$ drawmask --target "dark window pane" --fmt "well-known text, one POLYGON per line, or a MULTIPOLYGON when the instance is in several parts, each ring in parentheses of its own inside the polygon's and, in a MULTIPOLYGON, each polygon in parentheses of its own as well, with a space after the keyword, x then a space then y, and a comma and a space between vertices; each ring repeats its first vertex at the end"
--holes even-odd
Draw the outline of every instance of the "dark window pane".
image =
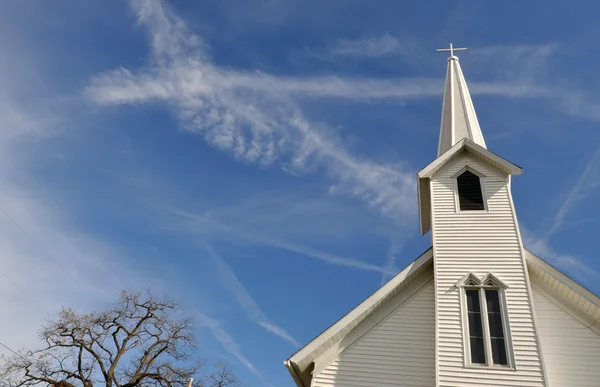
POLYGON ((494 364, 504 365, 508 365, 507 359, 505 341, 503 338, 491 338, 492 359, 494 364))
POLYGON ((485 364, 485 355, 482 320, 479 289, 466 289, 467 306, 470 344, 471 352, 471 363, 485 364))
POLYGON ((487 305, 488 312, 491 312, 500 313, 500 307, 498 290, 485 290, 487 305))
POLYGON ((485 355, 484 344, 483 338, 470 338, 471 358, 471 362, 478 364, 484 364, 486 363, 485 359, 485 355))
POLYGON ((490 330, 490 336, 493 338, 503 338, 504 336, 501 314, 497 313, 488 313, 488 317, 490 330))
POLYGON ((493 364, 507 365, 506 345, 505 343, 503 325, 502 316, 500 308, 499 290, 486 290, 486 303, 488 311, 488 316, 492 355, 493 364))
POLYGON ((479 291, 478 289, 467 289, 466 291, 467 305, 467 310, 470 312, 480 312, 480 308, 479 291))
POLYGON ((469 327, 469 333, 470 337, 483 337, 482 321, 480 313, 468 313, 469 327))
POLYGON ((478 176, 467 170, 457 178, 457 183, 458 187, 460 210, 484 210, 484 202, 480 183, 480 179, 478 176))

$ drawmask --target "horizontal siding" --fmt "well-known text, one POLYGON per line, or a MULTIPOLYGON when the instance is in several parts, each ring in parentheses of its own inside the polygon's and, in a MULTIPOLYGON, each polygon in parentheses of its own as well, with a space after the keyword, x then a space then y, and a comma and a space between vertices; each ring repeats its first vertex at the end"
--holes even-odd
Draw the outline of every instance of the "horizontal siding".
POLYGON ((424 287, 411 299, 402 305, 383 321, 366 334, 354 345, 347 350, 336 360, 321 372, 314 376, 313 387, 331 387, 335 386, 362 387, 382 386, 397 387, 432 387, 435 383, 434 335, 434 295, 433 280, 424 287))
POLYGON ((568 313, 560 306, 551 300, 549 296, 538 289, 534 287, 533 292, 540 337, 550 387, 568 387, 572 386, 585 387, 596 387, 600 385, 600 336, 588 328, 568 313))
POLYGON ((439 380, 439 386, 521 386, 525 387, 544 386, 542 367, 540 359, 521 248, 513 215, 506 175, 467 154, 463 154, 444 167, 431 179, 433 242, 438 304, 437 325, 439 380), (515 358, 516 370, 500 369, 473 369, 464 367, 464 359, 461 314, 458 290, 453 286, 469 271, 479 275, 491 272, 509 286, 506 292, 506 299, 515 358), (484 193, 489 211, 456 211, 453 176, 467 165, 487 176, 483 179, 484 193))

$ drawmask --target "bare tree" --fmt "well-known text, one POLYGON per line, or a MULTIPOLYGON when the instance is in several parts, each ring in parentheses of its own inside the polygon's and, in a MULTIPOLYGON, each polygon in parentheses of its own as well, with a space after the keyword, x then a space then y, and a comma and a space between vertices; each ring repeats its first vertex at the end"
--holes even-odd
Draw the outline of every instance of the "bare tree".
MULTIPOLYGON (((166 297, 159 299, 150 294, 130 293, 123 291, 118 303, 114 307, 99 313, 81 314, 70 308, 63 308, 55 320, 49 321, 42 329, 39 335, 45 346, 38 350, 18 353, 10 357, 2 357, 0 364, 0 387, 97 387, 187 387, 189 380, 200 372, 204 362, 192 356, 195 344, 193 320, 179 316, 178 304, 166 297)), ((227 366, 218 366, 217 371, 200 377, 194 387, 227 387, 240 385, 227 366)))

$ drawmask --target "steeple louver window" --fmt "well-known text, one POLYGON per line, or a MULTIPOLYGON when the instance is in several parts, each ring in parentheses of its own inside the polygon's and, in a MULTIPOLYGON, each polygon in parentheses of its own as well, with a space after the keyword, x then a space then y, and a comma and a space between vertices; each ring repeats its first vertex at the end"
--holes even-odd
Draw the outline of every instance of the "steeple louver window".
POLYGON ((457 181, 460 211, 478 210, 483 210, 485 209, 480 177, 468 170, 467 170, 457 177, 457 181))

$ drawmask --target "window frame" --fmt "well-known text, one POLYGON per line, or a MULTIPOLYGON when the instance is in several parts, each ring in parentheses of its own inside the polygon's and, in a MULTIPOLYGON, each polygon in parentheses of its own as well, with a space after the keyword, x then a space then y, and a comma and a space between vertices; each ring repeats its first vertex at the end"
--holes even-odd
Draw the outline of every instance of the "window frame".
POLYGON ((454 189, 455 203, 455 209, 457 213, 484 213, 489 211, 488 206, 485 187, 485 175, 470 166, 465 166, 458 172, 452 176, 454 189), (458 177, 462 175, 466 170, 474 174, 479 177, 480 188, 482 196, 484 209, 482 210, 462 210, 460 207, 460 198, 458 186, 458 177))
POLYGON ((469 273, 458 282, 457 286, 460 291, 461 317, 462 322, 464 365, 467 368, 479 368, 508 369, 515 370, 514 356, 507 308, 505 291, 508 287, 497 278, 491 274, 484 276, 483 280, 478 278, 474 274, 469 273), (475 289, 479 292, 480 309, 484 342, 485 364, 481 363, 473 363, 471 360, 471 350, 467 301, 466 290, 475 289), (507 364, 493 364, 493 358, 488 310, 485 292, 487 290, 497 290, 504 337, 507 364))

